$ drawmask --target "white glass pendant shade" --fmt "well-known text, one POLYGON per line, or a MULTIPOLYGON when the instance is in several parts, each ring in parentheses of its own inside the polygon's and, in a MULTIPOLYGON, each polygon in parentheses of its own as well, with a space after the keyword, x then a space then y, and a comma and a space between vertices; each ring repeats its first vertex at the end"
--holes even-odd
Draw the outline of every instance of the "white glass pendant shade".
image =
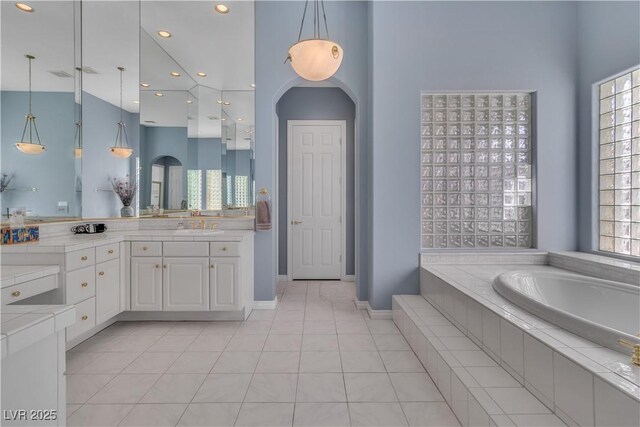
POLYGON ((289 57, 294 71, 304 79, 312 81, 320 81, 325 80, 333 76, 340 67, 343 57, 343 51, 340 45, 330 40, 322 39, 308 39, 296 43, 289 48, 289 57))
POLYGON ((34 154, 36 155, 44 153, 46 151, 46 147, 43 145, 26 141, 21 142, 17 142, 15 145, 17 149, 26 154, 34 154))
POLYGON ((113 146, 115 147, 110 147, 110 151, 112 155, 118 158, 126 158, 130 157, 133 153, 133 149, 126 147, 117 147, 113 146))

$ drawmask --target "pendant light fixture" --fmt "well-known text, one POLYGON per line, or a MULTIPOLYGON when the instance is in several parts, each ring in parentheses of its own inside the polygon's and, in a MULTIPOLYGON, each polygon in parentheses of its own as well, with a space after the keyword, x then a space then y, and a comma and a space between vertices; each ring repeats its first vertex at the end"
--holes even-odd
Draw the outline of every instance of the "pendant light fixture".
POLYGON ((74 142, 75 147, 74 152, 76 158, 81 158, 82 156, 83 148, 82 150, 81 131, 81 122, 77 122, 76 124, 76 128, 74 142))
POLYGON ((31 85, 32 77, 32 71, 31 62, 35 57, 28 54, 24 56, 28 59, 29 67, 29 78, 28 101, 28 113, 20 141, 15 144, 17 149, 26 154, 32 154, 36 155, 41 154, 47 149, 41 143, 35 121, 36 117, 32 113, 32 89, 31 85), (24 139, 28 128, 29 130, 28 137, 28 141, 24 139), (33 141, 33 136, 35 132, 36 142, 33 141))
POLYGON ((125 69, 122 67, 117 67, 120 73, 120 120, 117 124, 118 129, 117 130, 116 138, 114 146, 110 147, 109 151, 110 151, 112 155, 118 158, 126 158, 130 157, 133 153, 133 149, 129 146, 128 139, 126 133, 125 124, 123 120, 123 114, 122 101, 123 97, 122 93, 123 89, 122 76, 125 69))
POLYGON ((314 34, 312 39, 301 40, 305 19, 309 4, 309 0, 306 0, 297 42, 290 47, 287 59, 296 73, 306 80, 315 81, 320 81, 325 80, 333 76, 340 66, 343 58, 343 51, 340 45, 329 39, 329 35, 324 5, 324 0, 313 0, 313 16, 314 34), (320 12, 324 21, 325 33, 326 38, 322 38, 321 31, 320 12))

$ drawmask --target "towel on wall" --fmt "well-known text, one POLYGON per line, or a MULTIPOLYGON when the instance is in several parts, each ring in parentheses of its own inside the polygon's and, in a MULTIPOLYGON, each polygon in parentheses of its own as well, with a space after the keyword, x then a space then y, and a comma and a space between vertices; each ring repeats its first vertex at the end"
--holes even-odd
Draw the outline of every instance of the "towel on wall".
POLYGON ((269 200, 259 200, 256 204, 256 231, 269 231, 272 227, 271 208, 269 200))

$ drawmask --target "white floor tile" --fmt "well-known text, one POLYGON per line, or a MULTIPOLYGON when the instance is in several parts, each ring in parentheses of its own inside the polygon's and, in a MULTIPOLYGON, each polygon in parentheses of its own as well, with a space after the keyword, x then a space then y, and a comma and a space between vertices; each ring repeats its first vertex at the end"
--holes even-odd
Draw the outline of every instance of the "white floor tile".
POLYGON ((194 339, 191 343, 185 350, 188 351, 223 351, 227 345, 231 338, 231 335, 215 334, 207 334, 205 331, 194 339))
POLYGON ((268 336, 262 351, 300 351, 302 346, 302 335, 300 334, 293 335, 279 334, 274 334, 268 336))
POLYGON ((115 375, 105 374, 88 374, 84 375, 80 374, 78 375, 69 375, 66 377, 67 381, 67 403, 74 404, 81 404, 87 401, 115 377, 115 375))
POLYGON ((414 402, 425 401, 440 401, 444 399, 435 385, 426 373, 390 373, 389 377, 396 392, 399 401, 405 401, 414 402))
POLYGON ((368 372, 387 372, 379 353, 376 351, 342 351, 340 353, 342 361, 343 372, 363 373, 368 372))
POLYGON ((142 354, 123 370, 123 373, 140 373, 138 374, 147 373, 157 373, 161 374, 166 372, 173 363, 177 360, 181 353, 173 352, 147 352, 142 354))
POLYGON ((220 355, 211 372, 214 373, 252 373, 255 371, 261 352, 231 352, 225 351, 220 355))
POLYGON ((255 372, 260 373, 298 373, 300 362, 300 352, 262 352, 260 358, 256 367, 255 372))
POLYGON ((241 405, 240 403, 190 403, 177 425, 179 426, 191 426, 195 427, 210 426, 232 426, 237 418, 241 405))
POLYGON ((245 351, 243 352, 250 351, 259 352, 263 350, 264 344, 266 340, 266 335, 234 335, 227 345, 225 349, 227 351, 232 351, 236 352, 245 351))
POLYGON ((302 339, 302 351, 338 351, 338 340, 336 335, 304 335, 302 339))
POLYGON ((372 336, 368 334, 361 334, 359 335, 338 335, 339 347, 340 345, 340 351, 376 351, 377 348, 372 336))
POLYGON ((245 402, 295 402, 296 387, 297 381, 297 374, 254 374, 253 378, 250 384, 249 389, 245 398, 245 402))
POLYGON ((115 374, 119 373, 141 354, 137 352, 110 352, 108 353, 103 353, 80 369, 79 369, 77 373, 82 374, 94 374, 98 373, 107 374, 115 374))
POLYGON ((387 372, 425 372, 424 368, 416 356, 412 351, 381 351, 380 355, 384 363, 387 372))
POLYGON ((372 336, 379 351, 407 351, 411 349, 408 344, 402 335, 396 334, 385 334, 381 335, 377 334, 372 336))
POLYGON ((176 425, 187 407, 187 404, 137 404, 119 425, 132 427, 143 426, 155 427, 174 426, 176 425))
POLYGON ((322 402, 318 403, 298 402, 295 406, 295 415, 293 425, 297 427, 318 427, 322 426, 329 427, 346 427, 350 425, 349 413, 347 403, 334 403, 322 402))
POLYGON ((179 355, 179 356, 166 372, 169 373, 209 373, 218 359, 221 353, 219 352, 185 352, 179 355))
POLYGON ((193 402, 241 402, 243 401, 252 378, 252 374, 212 374, 207 377, 194 397, 193 402))
POLYGON ((195 339, 198 335, 165 335, 159 339, 152 345, 148 349, 147 351, 152 352, 182 352, 186 350, 189 346, 195 339))
POLYGON ((86 404, 73 413, 67 420, 67 426, 74 426, 92 427, 97 426, 117 426, 132 409, 134 405, 128 404, 100 404, 92 405, 86 404))
POLYGON ((296 402, 346 402, 345 388, 342 374, 328 373, 301 373, 298 378, 297 392, 296 397, 296 402))
POLYGON ((187 403, 191 402, 196 393, 206 378, 206 374, 164 374, 149 390, 140 401, 140 403, 187 403))
POLYGON ((347 396, 349 402, 396 402, 397 398, 387 373, 345 373, 344 377, 347 396))
POLYGON ((431 426, 454 427, 461 426, 448 405, 444 402, 402 402, 401 404, 409 424, 409 426, 431 426))
POLYGON ((382 427, 395 426, 407 426, 407 421, 399 403, 349 403, 349 411, 352 426, 378 426, 382 427))
POLYGON ((235 426, 254 426, 258 427, 285 426, 291 426, 293 421, 294 407, 294 403, 251 403, 247 402, 242 404, 235 426))
POLYGON ((320 352, 302 352, 300 360, 299 372, 314 373, 342 373, 342 368, 341 361, 339 352, 327 352, 324 351, 320 352))
POLYGON ((118 403, 137 403, 142 397, 156 382, 161 375, 155 374, 123 374, 117 376, 90 399, 88 403, 101 403, 105 404, 118 403))
POLYGON ((541 403, 532 394, 522 387, 516 388, 505 387, 503 388, 489 388, 485 389, 492 399, 508 414, 545 414, 550 412, 548 408, 541 403))

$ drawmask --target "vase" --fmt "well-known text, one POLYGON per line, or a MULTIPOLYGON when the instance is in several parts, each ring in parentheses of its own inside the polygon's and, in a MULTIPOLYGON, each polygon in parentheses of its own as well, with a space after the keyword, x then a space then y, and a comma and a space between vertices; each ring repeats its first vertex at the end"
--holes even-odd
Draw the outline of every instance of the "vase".
POLYGON ((121 217, 134 217, 135 213, 133 207, 131 206, 123 206, 121 209, 121 217))

